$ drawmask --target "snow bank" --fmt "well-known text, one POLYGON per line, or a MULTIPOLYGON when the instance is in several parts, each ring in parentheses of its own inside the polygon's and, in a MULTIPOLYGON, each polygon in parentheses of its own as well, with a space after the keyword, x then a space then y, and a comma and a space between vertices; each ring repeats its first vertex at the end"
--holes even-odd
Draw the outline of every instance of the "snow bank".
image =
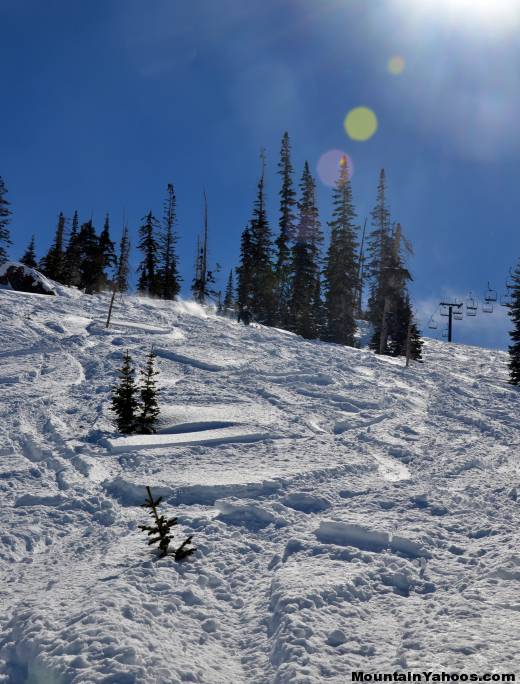
POLYGON ((56 295, 55 289, 47 278, 35 269, 26 266, 18 262, 7 261, 0 265, 0 287, 4 286, 13 290, 31 293, 50 295, 56 295))

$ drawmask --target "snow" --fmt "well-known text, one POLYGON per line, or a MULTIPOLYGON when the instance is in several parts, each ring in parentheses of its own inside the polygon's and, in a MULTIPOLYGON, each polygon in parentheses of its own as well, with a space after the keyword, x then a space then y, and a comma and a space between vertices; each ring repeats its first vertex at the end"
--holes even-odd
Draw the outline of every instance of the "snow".
POLYGON ((424 362, 405 369, 401 360, 379 358, 368 351, 306 341, 285 332, 256 326, 246 328, 192 302, 169 303, 128 296, 116 303, 113 326, 105 330, 109 295, 88 296, 60 287, 56 298, 37 297, 6 290, 0 291, 0 493, 2 498, 0 536, 0 682, 64 684, 95 683, 312 684, 349 682, 352 670, 389 671, 514 672, 520 663, 520 554, 518 390, 507 384, 507 355, 499 352, 427 341, 424 362), (111 386, 125 350, 141 365, 152 344, 157 353, 162 413, 158 434, 123 437, 115 433, 109 410, 111 386), (137 525, 146 523, 145 485, 164 497, 163 512, 179 516, 174 543, 192 534, 198 552, 182 564, 154 557, 137 525))
MULTIPOLYGON (((26 266, 19 262, 7 261, 0 264, 0 277, 4 276, 10 268, 22 269, 24 275, 32 279, 34 287, 40 286, 44 291, 54 295, 55 289, 49 280, 45 276, 35 269, 26 266)), ((27 294, 34 294, 32 293, 24 293, 27 294)))

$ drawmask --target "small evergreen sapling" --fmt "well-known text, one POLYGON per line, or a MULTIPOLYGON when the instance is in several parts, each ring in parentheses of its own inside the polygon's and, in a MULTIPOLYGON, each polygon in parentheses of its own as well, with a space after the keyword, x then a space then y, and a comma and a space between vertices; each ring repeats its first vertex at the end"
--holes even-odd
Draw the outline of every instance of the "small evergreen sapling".
POLYGON ((155 378, 158 374, 155 365, 156 355, 152 348, 147 358, 146 366, 141 372, 140 403, 140 414, 137 419, 136 427, 136 431, 141 434, 154 434, 156 431, 155 427, 160 413, 157 398, 157 387, 155 378))
POLYGON ((149 526, 143 525, 138 526, 140 530, 147 533, 149 538, 148 545, 158 544, 158 548, 160 552, 160 557, 173 556, 176 561, 181 561, 194 553, 196 548, 191 545, 192 536, 187 537, 181 545, 176 550, 170 550, 169 547, 173 537, 170 529, 178 523, 177 517, 167 519, 164 515, 159 515, 157 509, 164 498, 160 496, 154 500, 150 487, 147 485, 147 499, 142 506, 149 509, 149 514, 154 518, 154 524, 149 526))
POLYGON ((137 390, 134 378, 135 374, 135 370, 132 365, 132 360, 128 351, 126 351, 122 367, 119 371, 120 375, 120 381, 118 385, 114 387, 112 398, 112 410, 116 415, 115 422, 119 431, 124 434, 131 434, 135 432, 136 422, 136 418, 135 414, 138 404, 136 397, 137 390))

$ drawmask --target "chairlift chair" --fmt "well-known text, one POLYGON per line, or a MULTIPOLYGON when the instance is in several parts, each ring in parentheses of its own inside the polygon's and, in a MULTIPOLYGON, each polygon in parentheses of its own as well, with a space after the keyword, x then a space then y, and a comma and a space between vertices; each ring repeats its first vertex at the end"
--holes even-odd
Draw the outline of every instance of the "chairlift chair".
POLYGON ((433 316, 429 319, 428 328, 433 329, 435 329, 434 330, 438 328, 438 323, 433 316))
POLYGON ((477 315, 478 305, 478 301, 473 296, 471 292, 470 292, 469 296, 466 302, 466 315, 469 316, 475 316, 477 315))
POLYGON ((506 307, 510 307, 512 304, 512 298, 510 294, 506 293, 500 296, 500 305, 506 307))
POLYGON ((442 330, 442 337, 444 338, 448 338, 449 332, 447 328, 446 328, 442 330))
POLYGON ((449 307, 447 306, 441 306, 441 307, 439 312, 441 316, 445 316, 445 317, 449 316, 449 307))
POLYGON ((489 280, 488 282, 488 287, 486 291, 485 296, 484 298, 486 302, 496 302, 498 297, 497 296, 497 291, 493 290, 490 286, 489 280))
POLYGON ((456 320, 463 320, 463 313, 462 309, 458 310, 455 310, 453 314, 453 318, 456 320))
POLYGON ((483 313, 493 313, 494 309, 492 301, 486 299, 483 305, 482 304, 482 309, 483 313))

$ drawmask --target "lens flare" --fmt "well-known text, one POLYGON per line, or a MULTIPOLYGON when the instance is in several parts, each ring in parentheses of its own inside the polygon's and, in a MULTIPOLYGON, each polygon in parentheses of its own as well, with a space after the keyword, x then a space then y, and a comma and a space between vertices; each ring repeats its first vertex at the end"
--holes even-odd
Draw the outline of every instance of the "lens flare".
POLYGON ((326 187, 334 187, 335 184, 339 177, 341 168, 347 165, 349 178, 353 176, 353 165, 350 157, 344 151, 337 149, 332 149, 321 155, 316 168, 319 179, 326 187))
POLYGON ((378 128, 378 120, 376 115, 373 110, 367 107, 362 106, 350 110, 344 121, 344 127, 348 136, 355 141, 363 142, 369 140, 376 132, 378 128))
POLYGON ((388 70, 392 75, 397 76, 403 73, 405 69, 406 65, 405 59, 401 56, 396 55, 390 58, 388 62, 388 70))

